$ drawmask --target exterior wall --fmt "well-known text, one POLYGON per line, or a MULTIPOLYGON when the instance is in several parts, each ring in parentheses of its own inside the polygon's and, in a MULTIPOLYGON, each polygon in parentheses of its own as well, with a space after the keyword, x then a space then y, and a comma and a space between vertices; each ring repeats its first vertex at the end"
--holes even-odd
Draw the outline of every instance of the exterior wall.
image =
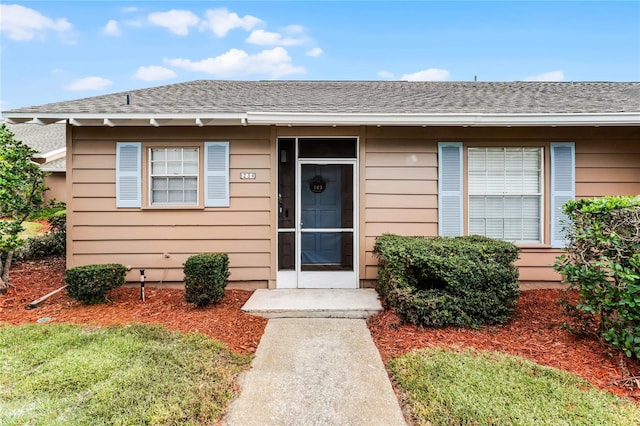
MULTIPOLYGON (((367 286, 372 285, 377 276, 376 259, 372 251, 376 236, 386 232, 404 235, 437 236, 437 142, 463 142, 465 150, 471 146, 542 146, 545 152, 544 177, 545 188, 544 193, 544 244, 523 246, 518 263, 523 288, 543 283, 557 283, 561 278, 551 267, 561 250, 550 247, 549 206, 550 183, 549 174, 549 142, 576 142, 576 198, 610 195, 640 195, 640 132, 637 127, 617 128, 573 128, 569 127, 545 128, 411 128, 369 127, 366 132, 363 184, 366 202, 361 210, 362 229, 365 234, 365 270, 361 277, 367 286)), ((464 202, 464 223, 467 230, 467 206, 464 202)))
POLYGON ((44 195, 47 202, 53 199, 67 203, 66 187, 66 172, 54 172, 49 174, 45 179, 45 185, 47 185, 49 189, 45 193, 44 195))
MULTIPOLYGON (((132 267, 126 278, 132 281, 139 280, 139 269, 144 269, 148 282, 183 281, 183 264, 190 255, 203 252, 227 252, 230 258, 230 280, 247 283, 252 286, 266 287, 271 277, 275 257, 271 248, 273 195, 270 133, 267 127, 145 128, 130 128, 122 127, 106 128, 74 127, 70 162, 67 169, 71 175, 71 198, 68 206, 69 238, 67 262, 69 267, 98 263, 121 263, 132 267), (230 207, 218 208, 169 208, 115 209, 115 143, 124 141, 143 142, 143 151, 151 144, 201 144, 205 141, 230 141, 230 207), (240 172, 256 172, 256 180, 240 180, 240 172)), ((143 183, 148 180, 143 170, 143 183)))
POLYGON ((231 281, 249 287, 275 287, 276 268, 277 214, 276 182, 277 170, 276 138, 287 136, 357 136, 359 140, 359 275, 362 287, 372 285, 377 276, 377 260, 372 252, 375 238, 384 233, 434 236, 438 234, 437 189, 438 165, 437 142, 463 142, 465 149, 470 146, 543 146, 545 153, 545 192, 544 244, 523 247, 518 263, 523 286, 557 282, 560 277, 550 268, 560 251, 549 247, 549 142, 576 142, 576 194, 577 198, 608 195, 640 195, 640 132, 637 127, 615 128, 559 128, 357 127, 300 127, 250 126, 246 127, 206 127, 115 128, 73 127, 67 156, 68 183, 68 266, 115 262, 132 266, 129 281, 139 280, 138 268, 144 268, 148 281, 183 281, 182 265, 190 255, 201 252, 220 251, 230 253, 231 281), (115 142, 143 142, 143 150, 150 144, 200 144, 206 141, 230 141, 230 208, 165 208, 115 209, 115 142), (256 172, 256 180, 239 180, 240 172, 256 172))

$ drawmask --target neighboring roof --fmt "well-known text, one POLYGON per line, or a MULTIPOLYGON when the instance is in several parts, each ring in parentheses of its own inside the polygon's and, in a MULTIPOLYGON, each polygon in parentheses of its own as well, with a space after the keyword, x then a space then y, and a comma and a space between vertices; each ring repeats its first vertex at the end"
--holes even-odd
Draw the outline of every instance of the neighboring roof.
POLYGON ((14 135, 15 139, 21 141, 39 153, 33 157, 41 163, 40 167, 45 171, 62 172, 66 170, 66 123, 58 123, 46 126, 28 123, 22 124, 15 124, 5 123, 7 127, 14 135))
POLYGON ((15 120, 38 118, 44 120, 68 119, 73 124, 119 125, 112 120, 156 120, 146 125, 179 124, 175 123, 162 123, 157 120, 191 120, 191 126, 199 119, 198 125, 221 124, 225 120, 238 124, 330 124, 332 120, 337 124, 480 124, 502 123, 525 124, 528 119, 534 124, 546 124, 557 121, 561 124, 585 123, 614 124, 640 124, 640 83, 592 82, 421 82, 395 81, 234 81, 200 80, 195 81, 12 110, 3 113, 8 119, 15 120), (110 120, 96 124, 86 120, 110 120))

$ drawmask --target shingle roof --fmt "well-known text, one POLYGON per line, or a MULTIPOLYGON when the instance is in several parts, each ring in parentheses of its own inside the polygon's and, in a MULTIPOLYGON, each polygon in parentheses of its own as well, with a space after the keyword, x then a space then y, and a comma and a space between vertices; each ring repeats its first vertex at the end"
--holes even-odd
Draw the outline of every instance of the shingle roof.
MULTIPOLYGON (((23 124, 13 124, 5 123, 10 131, 14 134, 15 139, 21 141, 30 147, 34 149, 45 158, 51 152, 66 148, 66 124, 62 123, 58 123, 45 126, 27 123, 23 124)), ((40 167, 46 171, 66 171, 66 158, 64 157, 43 163, 40 167)))
POLYGON ((144 113, 153 114, 270 112, 275 113, 347 113, 372 114, 541 114, 618 113, 640 112, 640 83, 594 82, 418 82, 396 81, 234 81, 200 80, 194 81, 11 110, 4 114, 19 113, 109 114, 144 113), (125 103, 129 94, 130 104, 125 103))

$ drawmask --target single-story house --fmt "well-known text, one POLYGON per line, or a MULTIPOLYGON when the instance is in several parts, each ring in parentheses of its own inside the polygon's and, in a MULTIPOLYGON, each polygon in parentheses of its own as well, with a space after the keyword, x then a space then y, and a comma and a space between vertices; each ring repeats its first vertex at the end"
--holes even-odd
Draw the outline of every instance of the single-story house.
POLYGON ((49 126, 45 126, 33 123, 17 124, 5 123, 8 129, 15 135, 15 139, 21 141, 38 152, 31 159, 39 164, 42 171, 48 172, 45 178, 45 184, 49 188, 44 195, 46 201, 56 200, 66 202, 66 123, 55 123, 49 126))
POLYGON ((247 288, 371 287, 377 276, 377 260, 372 251, 375 238, 384 233, 432 236, 479 234, 514 242, 522 248, 518 262, 522 287, 560 281, 551 266, 564 247, 561 205, 570 198, 640 194, 640 83, 586 82, 412 82, 390 81, 195 81, 6 111, 3 117, 12 122, 67 123, 68 266, 117 262, 133 267, 126 279, 136 281, 142 268, 150 282, 181 282, 183 262, 191 255, 203 252, 228 252, 232 285, 247 288))

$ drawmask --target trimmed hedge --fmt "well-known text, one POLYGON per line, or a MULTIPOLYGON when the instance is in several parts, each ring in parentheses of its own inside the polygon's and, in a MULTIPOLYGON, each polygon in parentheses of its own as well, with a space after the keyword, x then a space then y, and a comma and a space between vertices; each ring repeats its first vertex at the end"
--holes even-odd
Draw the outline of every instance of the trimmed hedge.
POLYGON ((376 239, 374 250, 379 259, 379 273, 377 289, 391 307, 397 311, 404 320, 418 325, 438 327, 450 326, 473 327, 506 323, 515 309, 519 294, 518 271, 514 264, 519 252, 518 248, 511 243, 478 236, 443 238, 405 237, 386 234, 376 239))
POLYGON ((570 224, 565 229, 568 239, 566 254, 558 257, 554 268, 564 276, 564 282, 570 283, 570 289, 578 289, 579 299, 573 309, 592 316, 598 326, 598 331, 605 341, 622 350, 629 357, 640 358, 640 197, 619 196, 569 201, 562 208, 569 218, 570 224))
POLYGON ((228 255, 224 253, 204 253, 192 256, 188 258, 184 265, 185 283, 185 300, 198 306, 203 306, 208 304, 217 302, 224 297, 224 292, 229 275, 228 263, 228 255))
POLYGON ((96 304, 106 302, 106 294, 110 291, 124 284, 126 275, 126 266, 119 264, 99 264, 97 265, 89 265, 76 267, 67 269, 65 276, 65 280, 67 283, 67 291, 70 297, 88 304, 96 304))

